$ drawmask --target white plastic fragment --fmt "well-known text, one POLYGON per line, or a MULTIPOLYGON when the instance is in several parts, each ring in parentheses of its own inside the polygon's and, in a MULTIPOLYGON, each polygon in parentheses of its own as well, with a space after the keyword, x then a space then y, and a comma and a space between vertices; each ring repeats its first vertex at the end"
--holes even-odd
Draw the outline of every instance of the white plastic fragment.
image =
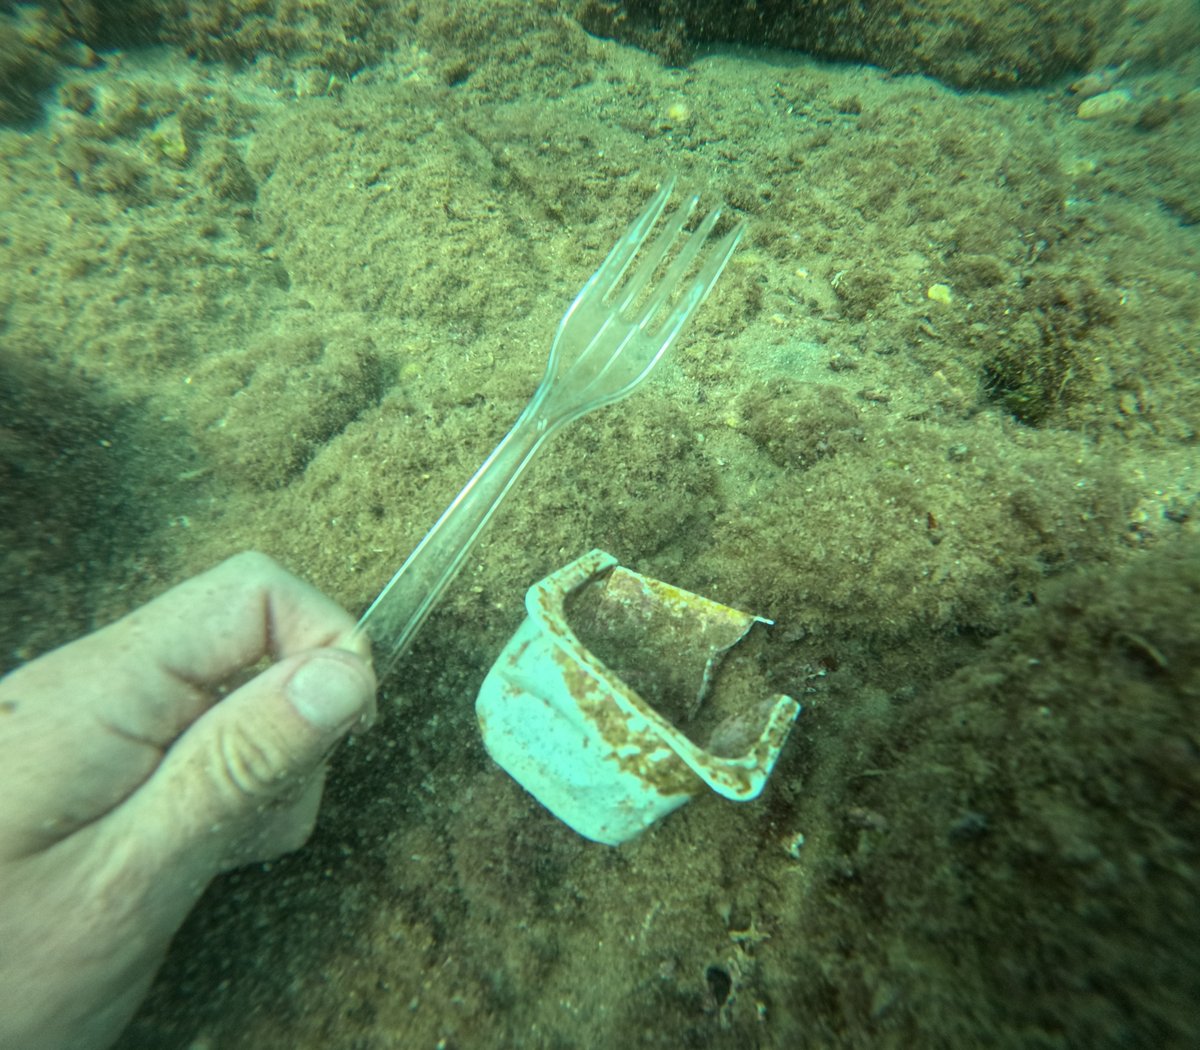
POLYGON ((479 693, 476 709, 485 745, 494 759, 544 806, 581 835, 612 846, 624 842, 693 797, 706 785, 731 800, 750 800, 761 792, 801 706, 782 694, 747 705, 715 703, 711 694, 721 658, 757 623, 771 622, 622 568, 612 556, 596 549, 535 584, 526 594, 527 618, 493 665, 479 693), (614 663, 657 703, 653 706, 614 671, 614 663), (659 707, 671 708, 672 722, 659 707))

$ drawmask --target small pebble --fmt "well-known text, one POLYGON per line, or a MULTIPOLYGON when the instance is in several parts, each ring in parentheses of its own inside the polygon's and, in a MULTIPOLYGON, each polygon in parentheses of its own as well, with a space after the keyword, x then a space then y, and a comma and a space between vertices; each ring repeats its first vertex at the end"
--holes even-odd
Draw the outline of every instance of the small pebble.
POLYGON ((1069 87, 1069 91, 1079 99, 1084 100, 1101 94, 1110 90, 1126 71, 1130 64, 1127 60, 1118 66, 1112 66, 1091 72, 1073 82, 1069 87))
POLYGON ((1124 114, 1128 111, 1132 103, 1132 97, 1129 92, 1123 89, 1109 91, 1086 99, 1079 105, 1077 112, 1078 118, 1086 120, 1111 119, 1124 114))

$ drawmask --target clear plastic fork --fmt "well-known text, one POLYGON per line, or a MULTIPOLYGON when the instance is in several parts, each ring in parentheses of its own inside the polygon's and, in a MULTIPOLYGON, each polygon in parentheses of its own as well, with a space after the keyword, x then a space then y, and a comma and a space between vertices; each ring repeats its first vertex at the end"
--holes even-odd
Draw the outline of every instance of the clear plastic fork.
POLYGON ((381 677, 395 666, 454 577, 499 505, 543 443, 561 427, 593 410, 625 398, 649 374, 712 289, 742 237, 745 226, 741 221, 710 246, 710 239, 722 210, 716 206, 683 241, 677 255, 666 261, 699 200, 695 195, 670 215, 626 282, 625 276, 662 215, 675 183, 672 177, 659 190, 582 289, 558 325, 543 380, 513 426, 470 479, 359 620, 353 635, 367 634, 373 644, 377 669, 381 677))

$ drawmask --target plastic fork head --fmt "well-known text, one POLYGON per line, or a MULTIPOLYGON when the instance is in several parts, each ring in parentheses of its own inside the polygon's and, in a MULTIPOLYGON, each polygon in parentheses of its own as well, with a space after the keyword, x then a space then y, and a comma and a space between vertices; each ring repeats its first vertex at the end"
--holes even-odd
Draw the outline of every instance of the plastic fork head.
POLYGON ((708 213, 692 233, 684 229, 699 199, 693 196, 669 216, 648 248, 644 248, 667 204, 674 182, 673 178, 666 181, 586 283, 559 324, 542 386, 535 398, 546 427, 555 428, 594 409, 623 399, 649 374, 714 287, 745 231, 740 222, 713 244, 712 235, 723 210, 718 206, 708 213))

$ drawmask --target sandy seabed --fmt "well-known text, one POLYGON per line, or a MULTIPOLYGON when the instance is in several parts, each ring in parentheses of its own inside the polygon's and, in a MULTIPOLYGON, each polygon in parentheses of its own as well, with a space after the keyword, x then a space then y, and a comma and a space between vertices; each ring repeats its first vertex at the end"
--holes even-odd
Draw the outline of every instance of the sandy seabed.
POLYGON ((673 354, 635 398, 571 426, 532 466, 398 673, 384 683, 381 724, 336 755, 317 832, 304 851, 216 882, 184 929, 121 1048, 462 1047, 1183 1046, 1200 1021, 1200 828, 1197 268, 1198 56, 1124 72, 1129 111, 1083 121, 1065 84, 1012 93, 958 92, 929 79, 783 53, 715 48, 679 68, 533 9, 499 48, 414 38, 353 77, 295 69, 276 58, 228 69, 168 48, 117 53, 63 75, 38 122, 0 131, 4 201, 0 378, 0 649, 8 668, 112 618, 238 549, 263 549, 353 610, 363 609, 514 419, 537 383, 558 317, 664 177, 748 220, 745 242, 673 354), (806 706, 766 792, 745 806, 705 796, 617 850, 585 842, 537 806, 483 752, 471 707, 483 674, 519 623, 527 585, 595 546, 637 570, 777 621, 757 657, 766 680, 806 706))

